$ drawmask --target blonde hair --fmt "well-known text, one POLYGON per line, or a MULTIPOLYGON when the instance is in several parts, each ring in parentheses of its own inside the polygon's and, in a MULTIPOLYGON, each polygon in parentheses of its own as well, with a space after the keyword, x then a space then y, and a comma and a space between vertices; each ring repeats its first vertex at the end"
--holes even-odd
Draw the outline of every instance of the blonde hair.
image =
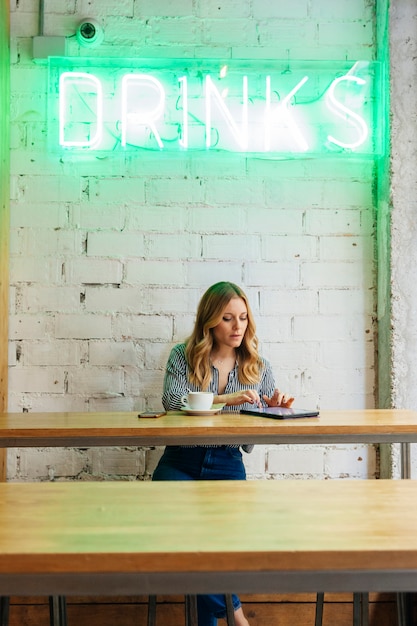
POLYGON ((210 287, 201 298, 198 308, 193 332, 187 340, 185 352, 189 367, 189 379, 191 383, 204 390, 208 388, 211 378, 210 355, 214 345, 213 329, 220 323, 224 309, 232 298, 241 298, 245 303, 247 310, 247 316, 248 324, 241 344, 236 350, 239 367, 238 372, 239 381, 244 384, 254 384, 259 381, 262 362, 258 353, 258 340, 256 336, 256 327, 253 315, 247 297, 240 287, 230 282, 218 282, 210 287))

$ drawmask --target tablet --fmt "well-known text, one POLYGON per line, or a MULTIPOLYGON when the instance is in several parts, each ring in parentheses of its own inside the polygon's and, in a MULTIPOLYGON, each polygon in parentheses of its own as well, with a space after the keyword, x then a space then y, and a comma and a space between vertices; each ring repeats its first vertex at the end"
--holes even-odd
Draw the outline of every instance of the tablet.
POLYGON ((243 414, 256 415, 263 417, 267 417, 277 419, 291 419, 298 418, 319 417, 319 410, 314 409, 312 410, 277 407, 262 407, 260 408, 254 407, 250 409, 241 409, 239 413, 243 414))

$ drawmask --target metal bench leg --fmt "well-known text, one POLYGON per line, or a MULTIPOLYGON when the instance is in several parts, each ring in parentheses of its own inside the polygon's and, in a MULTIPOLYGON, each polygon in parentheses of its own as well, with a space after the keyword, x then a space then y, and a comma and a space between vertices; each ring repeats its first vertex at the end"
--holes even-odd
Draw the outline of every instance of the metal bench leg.
POLYGON ((8 626, 9 622, 9 612, 10 598, 7 596, 0 596, 0 626, 8 626))
POLYGON ((324 597, 324 593, 320 592, 316 594, 316 601, 315 622, 315 626, 322 626, 323 620, 324 597))
POLYGON ((369 594, 367 593, 361 593, 361 626, 368 626, 369 618, 369 594))
POLYGON ((413 611, 413 606, 414 594, 409 592, 408 592, 406 593, 405 594, 405 612, 406 626, 414 626, 413 611))
POLYGON ((59 596, 60 616, 61 622, 61 626, 67 626, 67 608, 66 597, 64 596, 59 596))
POLYGON ((369 604, 369 593, 353 593, 353 626, 368 626, 369 604))
POLYGON ((413 626, 413 623, 410 618, 411 616, 409 608, 408 595, 407 593, 397 593, 397 610, 398 626, 413 626))
POLYGON ((226 611, 227 625, 230 626, 235 626, 234 609, 232 600, 232 596, 230 594, 226 594, 225 597, 226 607, 226 611))
POLYGON ((398 626, 405 626, 404 613, 404 611, 403 594, 397 592, 396 596, 397 616, 397 620, 398 626))
POLYGON ((147 626, 156 626, 156 599, 157 599, 155 595, 150 595, 148 601, 148 613, 147 626))
POLYGON ((413 611, 413 593, 402 593, 396 593, 398 626, 414 626, 413 611))
POLYGON ((353 626, 361 626, 361 594, 359 593, 354 593, 353 596, 353 626))
POLYGON ((67 626, 67 617, 66 600, 65 596, 49 596, 50 625, 51 626, 67 626))
POLYGON ((185 620, 186 626, 198 626, 197 605, 197 599, 196 595, 185 595, 185 620))

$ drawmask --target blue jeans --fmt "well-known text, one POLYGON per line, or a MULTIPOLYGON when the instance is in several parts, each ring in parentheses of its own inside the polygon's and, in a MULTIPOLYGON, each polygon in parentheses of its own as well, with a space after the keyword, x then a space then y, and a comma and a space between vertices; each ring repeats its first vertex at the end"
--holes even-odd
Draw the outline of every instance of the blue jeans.
MULTIPOLYGON (((245 480, 246 474, 241 451, 237 448, 222 446, 209 448, 199 447, 167 446, 153 474, 152 480, 158 481, 173 480, 245 480)), ((226 607, 224 595, 220 594, 197 595, 198 626, 216 626, 218 618, 226 618, 226 607)), ((232 595, 233 606, 236 611, 241 605, 238 596, 232 595)))

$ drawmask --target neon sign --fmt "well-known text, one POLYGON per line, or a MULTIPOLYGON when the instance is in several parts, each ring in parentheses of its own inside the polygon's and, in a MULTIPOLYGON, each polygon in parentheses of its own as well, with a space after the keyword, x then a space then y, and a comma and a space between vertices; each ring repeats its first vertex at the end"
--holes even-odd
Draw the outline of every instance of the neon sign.
POLYGON ((251 61, 119 59, 91 59, 49 58, 49 141, 51 149, 82 153, 102 151, 133 151, 185 152, 196 151, 261 154, 265 157, 342 155, 368 158, 382 154, 384 128, 373 120, 385 118, 378 109, 383 85, 381 64, 377 62, 313 62, 251 61))

